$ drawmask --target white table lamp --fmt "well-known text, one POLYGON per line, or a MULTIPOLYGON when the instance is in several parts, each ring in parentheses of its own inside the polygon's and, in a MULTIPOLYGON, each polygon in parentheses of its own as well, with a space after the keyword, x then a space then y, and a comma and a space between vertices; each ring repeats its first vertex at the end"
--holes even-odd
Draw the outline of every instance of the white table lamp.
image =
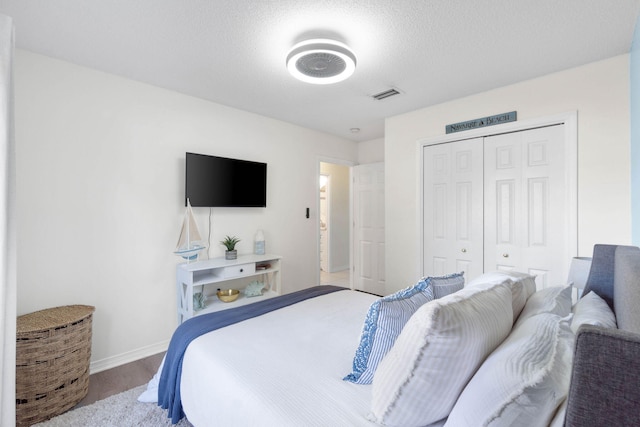
POLYGON ((577 292, 577 297, 580 298, 581 296, 587 281, 591 266, 592 258, 590 257, 574 257, 571 262, 569 275, 567 281, 570 285, 572 283, 574 288, 576 288, 577 292))

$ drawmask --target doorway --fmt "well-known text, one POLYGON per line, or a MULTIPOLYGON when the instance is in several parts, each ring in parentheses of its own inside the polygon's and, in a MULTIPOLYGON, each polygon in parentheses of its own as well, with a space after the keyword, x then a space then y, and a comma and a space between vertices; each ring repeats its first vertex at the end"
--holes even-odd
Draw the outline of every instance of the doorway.
POLYGON ((351 165, 320 161, 318 179, 318 208, 319 258, 318 262, 319 270, 319 283, 323 285, 328 284, 347 287, 351 287, 350 267, 351 263, 351 235, 350 231, 351 203, 351 187, 350 183, 351 165))

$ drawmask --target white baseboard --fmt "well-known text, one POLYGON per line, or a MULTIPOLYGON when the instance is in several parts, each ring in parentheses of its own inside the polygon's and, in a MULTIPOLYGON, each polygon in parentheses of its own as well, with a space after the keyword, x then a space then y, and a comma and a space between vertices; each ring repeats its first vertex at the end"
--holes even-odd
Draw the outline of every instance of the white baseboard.
POLYGON ((168 347, 170 340, 166 340, 159 343, 154 344, 114 356, 103 359, 90 362, 90 374, 92 374, 116 367, 128 363, 150 356, 166 351, 168 347))

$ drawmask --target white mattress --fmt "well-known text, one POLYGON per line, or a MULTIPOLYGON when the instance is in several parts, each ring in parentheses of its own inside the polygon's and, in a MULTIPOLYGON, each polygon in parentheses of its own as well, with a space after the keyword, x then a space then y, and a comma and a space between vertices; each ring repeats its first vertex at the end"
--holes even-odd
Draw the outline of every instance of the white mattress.
POLYGON ((182 404, 188 420, 196 426, 371 426, 376 425, 367 420, 371 399, 371 386, 354 384, 341 379, 351 371, 353 357, 368 308, 377 297, 354 291, 340 291, 309 300, 203 335, 190 344, 185 354, 181 382, 182 404))

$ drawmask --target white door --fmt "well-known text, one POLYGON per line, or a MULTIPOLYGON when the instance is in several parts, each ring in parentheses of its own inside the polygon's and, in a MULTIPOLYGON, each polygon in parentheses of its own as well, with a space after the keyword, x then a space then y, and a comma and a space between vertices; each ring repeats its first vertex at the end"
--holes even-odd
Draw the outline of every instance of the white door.
POLYGON ((320 269, 325 272, 329 272, 329 253, 330 245, 328 241, 329 237, 328 228, 330 221, 329 215, 330 213, 328 207, 330 196, 330 176, 322 174, 320 176, 320 269))
POLYGON ((385 296, 385 253, 384 216, 384 163, 378 163, 355 166, 352 168, 353 178, 353 194, 354 240, 353 251, 354 255, 353 280, 354 289, 385 296))
POLYGON ((437 276, 464 271, 467 281, 481 274, 483 269, 483 143, 482 137, 448 143, 423 147, 423 198, 424 202, 423 217, 424 244, 423 251, 423 274, 437 276))
POLYGON ((485 152, 485 271, 498 270, 516 270, 536 275, 536 283, 539 289, 549 286, 563 284, 565 280, 564 273, 568 243, 565 238, 567 226, 566 213, 569 208, 569 194, 565 179, 565 155, 564 124, 487 137, 484 142, 485 152))

